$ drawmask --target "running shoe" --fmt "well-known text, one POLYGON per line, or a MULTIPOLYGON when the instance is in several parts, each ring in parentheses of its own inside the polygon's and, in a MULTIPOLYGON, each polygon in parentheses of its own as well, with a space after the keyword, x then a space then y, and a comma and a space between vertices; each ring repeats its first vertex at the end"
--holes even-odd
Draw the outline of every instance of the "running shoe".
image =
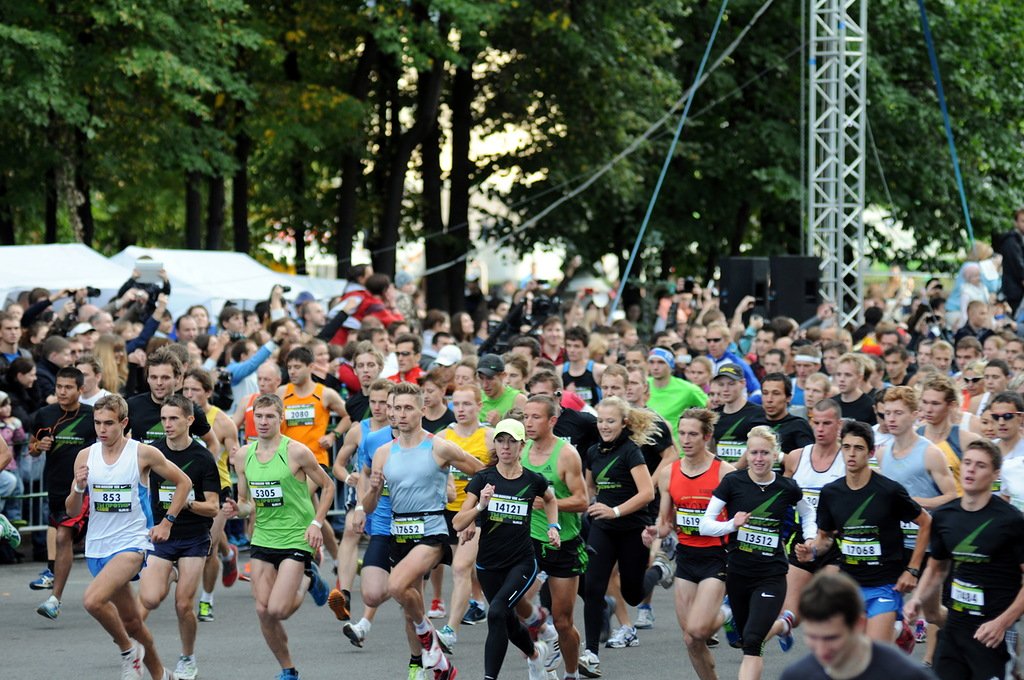
POLYGON ((926 621, 922 619, 918 619, 915 624, 915 642, 918 644, 927 643, 927 625, 926 621))
POLYGON ((719 647, 720 641, 717 635, 711 635, 708 639, 706 643, 709 649, 713 649, 719 647))
POLYGON ((457 641, 457 633, 448 625, 446 625, 441 629, 437 633, 442 650, 447 654, 454 655, 454 648, 457 641))
POLYGON ((543 663, 545 670, 549 673, 556 673, 559 665, 562 659, 562 655, 557 637, 551 641, 546 641, 547 651, 543 663))
POLYGON ((425 671, 423 667, 417 664, 409 664, 408 680, 425 680, 426 676, 425 671))
POLYGON ((37 609, 37 613, 52 620, 56 620, 59 616, 61 611, 61 603, 55 596, 51 595, 48 599, 43 602, 37 609))
POLYGON ((17 528, 13 525, 7 517, 0 513, 0 540, 5 540, 14 548, 18 548, 21 543, 21 535, 17 528))
POLYGON ((348 621, 351 617, 348 599, 341 590, 335 588, 330 591, 327 601, 328 605, 339 621, 348 621))
POLYGON ((431 625, 429 631, 417 636, 421 644, 423 652, 422 651, 423 669, 431 669, 438 665, 443 654, 436 632, 431 625))
POLYGON ((648 604, 642 604, 637 607, 637 615, 635 623, 635 629, 650 629, 654 627, 655 618, 652 606, 648 604))
POLYGON ((736 627, 728 597, 726 595, 721 609, 724 615, 723 629, 726 635, 729 646, 733 648, 741 648, 742 642, 740 633, 736 627))
POLYGON ((48 568, 47 568, 40 572, 39 577, 31 582, 30 582, 29 587, 33 590, 40 590, 51 589, 52 591, 54 580, 54 573, 48 568))
POLYGON ((486 612, 480 604, 474 600, 471 600, 469 607, 461 622, 464 625, 474 625, 486 621, 487 616, 486 612))
POLYGON ((544 659, 547 654, 547 646, 545 642, 538 641, 534 643, 535 650, 537 654, 536 658, 527 658, 528 672, 528 680, 546 680, 547 672, 543 663, 544 659))
POLYGON ((131 639, 132 647, 130 651, 121 655, 122 665, 122 680, 143 680, 145 668, 143 662, 145 655, 145 649, 137 642, 131 639))
POLYGON ((221 557, 222 567, 222 583, 224 587, 232 587, 237 580, 239 575, 238 568, 238 547, 229 543, 229 553, 226 557, 221 557))
POLYGON ((296 669, 288 669, 286 670, 282 669, 279 674, 277 680, 300 680, 300 675, 296 669))
POLYGON ((532 641, 536 642, 538 640, 539 634, 542 628, 547 621, 549 613, 547 609, 542 606, 537 609, 538 618, 534 623, 526 625, 532 641))
POLYGON ((437 669, 433 670, 434 676, 434 680, 454 680, 457 675, 457 670, 454 664, 449 663, 448 668, 442 671, 437 669))
POLYGON ((639 645, 639 640, 636 634, 636 629, 631 626, 627 626, 623 625, 610 637, 606 643, 606 648, 619 648, 634 647, 639 645))
POLYGON ((251 563, 247 562, 244 566, 239 575, 239 580, 246 582, 251 582, 251 563))
POLYGON ((200 601, 198 611, 197 619, 201 622, 210 622, 215 620, 212 603, 200 601))
POLYGON ((896 646, 909 655, 913 653, 915 645, 915 639, 914 634, 910 626, 907 625, 906 622, 897 622, 900 626, 900 632, 895 642, 896 646))
POLYGON ((360 621, 354 624, 349 621, 344 624, 342 631, 352 644, 358 648, 362 648, 368 632, 363 627, 360 621))
POLYGON ((591 678, 597 678, 601 677, 600 662, 599 657, 593 652, 589 650, 585 650, 579 655, 578 666, 578 673, 584 677, 591 678))
POLYGON ((778 635, 779 643, 781 648, 784 653, 788 653, 794 644, 794 639, 793 630, 795 623, 795 618, 793 612, 789 610, 784 610, 780 618, 783 622, 785 632, 778 635))
POLYGON ((428 618, 434 619, 445 618, 447 615, 446 607, 443 601, 439 599, 433 599, 428 614, 428 618))
POLYGON ((655 557, 652 566, 659 568, 662 572, 662 576, 658 583, 665 589, 672 588, 674 581, 674 570, 665 555, 658 553, 655 557))
POLYGON ((309 574, 311 579, 308 590, 317 606, 323 606, 327 603, 329 592, 326 582, 321 578, 318 567, 315 562, 310 564, 309 574))
POLYGON ((198 674, 198 670, 195 655, 189 656, 180 656, 174 671, 175 676, 180 680, 195 680, 198 674))

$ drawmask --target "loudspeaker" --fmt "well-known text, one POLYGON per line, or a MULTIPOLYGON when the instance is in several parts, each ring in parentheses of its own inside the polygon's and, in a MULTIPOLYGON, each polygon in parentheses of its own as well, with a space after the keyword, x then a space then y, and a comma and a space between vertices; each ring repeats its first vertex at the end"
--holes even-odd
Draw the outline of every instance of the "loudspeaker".
POLYGON ((729 319, 744 296, 751 295, 755 297, 755 306, 752 311, 757 314, 766 315, 769 291, 769 278, 770 272, 769 257, 727 257, 720 260, 720 308, 729 319))
POLYGON ((820 301, 820 258, 812 256, 780 255, 770 257, 770 270, 771 292, 769 303, 770 317, 785 316, 793 318, 799 323, 814 316, 820 301))

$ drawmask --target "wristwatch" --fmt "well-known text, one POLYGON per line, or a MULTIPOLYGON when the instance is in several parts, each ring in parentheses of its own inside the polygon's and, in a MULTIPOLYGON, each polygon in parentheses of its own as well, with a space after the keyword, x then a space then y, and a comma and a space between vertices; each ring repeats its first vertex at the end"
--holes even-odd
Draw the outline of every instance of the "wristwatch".
POLYGON ((165 519, 170 523, 173 524, 176 520, 176 515, 169 513, 165 515, 165 519))
POLYGON ((920 569, 907 566, 904 570, 909 573, 916 578, 920 578, 921 573, 920 569))

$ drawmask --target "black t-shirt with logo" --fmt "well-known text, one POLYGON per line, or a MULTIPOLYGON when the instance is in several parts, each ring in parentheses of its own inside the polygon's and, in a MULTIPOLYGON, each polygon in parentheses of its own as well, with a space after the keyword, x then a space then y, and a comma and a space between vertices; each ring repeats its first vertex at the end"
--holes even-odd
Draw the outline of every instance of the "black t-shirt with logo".
MULTIPOLYGON (((128 429, 131 433, 133 438, 145 444, 151 444, 165 437, 164 431, 160 416, 162 404, 154 401, 150 393, 143 393, 128 399, 129 415, 128 429)), ((189 430, 190 436, 201 437, 208 433, 211 429, 204 412, 199 406, 194 404, 194 420, 189 430)))
POLYGON ((862 394, 862 396, 855 400, 850 402, 844 402, 841 398, 837 400, 840 404, 841 414, 844 419, 850 419, 866 423, 870 425, 875 425, 877 420, 874 408, 874 398, 868 394, 862 394))
POLYGON ((900 522, 912 522, 920 515, 921 509, 900 483, 872 471, 869 482, 862 488, 855 490, 849 488, 845 477, 825 485, 821 491, 817 511, 817 524, 820 530, 835 533, 841 551, 840 567, 863 587, 895 585, 904 569, 903 533, 900 522))
POLYGON ((794 508, 802 497, 802 490, 793 480, 776 473, 769 484, 761 485, 751 478, 748 470, 738 470, 725 475, 712 495, 725 502, 728 518, 732 518, 739 512, 750 513, 747 522, 730 537, 728 569, 732 572, 758 577, 767 577, 785 574, 789 567, 785 549, 784 527, 794 508))
MULTIPOLYGON (((166 439, 160 439, 152 445, 162 452, 167 459, 179 467, 191 480, 193 486, 188 499, 200 502, 205 501, 205 492, 220 493, 220 479, 216 463, 212 455, 203 445, 191 440, 188 447, 180 451, 172 450, 166 439)), ((184 508, 177 516, 170 533, 170 538, 175 540, 200 536, 209 532, 214 518, 196 514, 184 508)), ((172 502, 175 485, 167 481, 155 471, 151 471, 149 489, 154 525, 159 524, 163 519, 172 502)))
POLYGON ((934 559, 952 560, 951 578, 947 580, 944 589, 944 603, 948 610, 948 622, 975 628, 1000 615, 1011 605, 1021 588, 1021 566, 1024 562, 1024 518, 1016 508, 994 495, 985 507, 975 511, 964 510, 959 499, 953 500, 935 510, 932 517, 931 540, 931 554, 934 559))
POLYGON ((584 470, 587 470, 587 456, 590 448, 599 442, 599 436, 596 425, 596 419, 593 415, 567 408, 562 408, 553 428, 553 434, 557 437, 570 443, 580 454, 584 470))
POLYGON ((433 434, 437 434, 452 424, 456 423, 454 415, 450 409, 445 408, 441 416, 436 420, 428 419, 425 414, 422 420, 422 428, 428 432, 433 434))
POLYGON ((483 488, 490 483, 495 489, 486 509, 479 517, 480 542, 476 563, 478 568, 486 570, 502 569, 534 557, 534 548, 530 533, 531 515, 534 499, 543 495, 548 487, 548 480, 538 473, 525 469, 514 479, 507 479, 494 467, 487 467, 475 474, 467 484, 466 491, 479 497, 483 488))
POLYGON ((353 422, 358 422, 371 417, 369 397, 361 392, 358 392, 348 397, 345 403, 346 412, 351 416, 353 422))
POLYGON ((95 443, 96 437, 92 406, 79 405, 77 411, 66 412, 59 404, 51 404, 43 407, 36 412, 33 418, 31 434, 40 440, 50 435, 54 440, 46 456, 43 475, 44 483, 47 493, 54 496, 67 496, 70 492, 74 479, 74 463, 81 450, 95 443))
POLYGON ((802 448, 815 442, 813 431, 810 425, 806 419, 787 413, 782 419, 775 421, 767 421, 768 426, 775 432, 779 442, 780 450, 785 453, 802 448))
MULTIPOLYGON (((596 502, 602 503, 611 508, 618 506, 635 496, 638 490, 632 475, 633 468, 646 464, 643 454, 638 446, 623 433, 616 441, 609 444, 602 443, 592 446, 588 454, 587 463, 592 474, 597 491, 596 502)), ((638 511, 618 518, 593 520, 595 524, 607 529, 618 530, 641 529, 654 522, 647 506, 638 511)))
POLYGON ((748 401, 735 413, 726 413, 723 408, 716 409, 719 419, 714 428, 714 439, 716 443, 716 454, 719 459, 734 464, 740 458, 746 449, 747 441, 747 435, 755 426, 768 424, 762 407, 748 401))

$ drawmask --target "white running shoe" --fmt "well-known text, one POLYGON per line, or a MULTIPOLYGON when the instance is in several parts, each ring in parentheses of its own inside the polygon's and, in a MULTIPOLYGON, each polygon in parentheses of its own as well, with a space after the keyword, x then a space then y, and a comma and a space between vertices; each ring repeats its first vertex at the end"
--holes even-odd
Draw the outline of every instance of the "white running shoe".
POLYGON ((606 643, 606 648, 619 648, 634 647, 639 645, 639 640, 636 634, 636 629, 631 626, 622 626, 610 637, 606 643))
POLYGON ((536 641, 534 645, 537 655, 535 659, 527 658, 528 670, 528 676, 529 680, 546 680, 547 671, 544 666, 544 660, 548 653, 547 644, 541 641, 536 641))
POLYGON ((195 680, 198 674, 198 670, 195 655, 189 656, 181 655, 178 661, 174 671, 175 676, 180 680, 195 680))
POLYGON ((122 664, 122 680, 143 680, 145 669, 143 663, 145 652, 144 648, 135 640, 131 640, 132 648, 127 655, 121 654, 122 664))
POLYGON ((584 649, 581 653, 578 660, 578 673, 584 677, 591 678, 597 678, 601 677, 600 662, 599 657, 592 651, 584 649))

